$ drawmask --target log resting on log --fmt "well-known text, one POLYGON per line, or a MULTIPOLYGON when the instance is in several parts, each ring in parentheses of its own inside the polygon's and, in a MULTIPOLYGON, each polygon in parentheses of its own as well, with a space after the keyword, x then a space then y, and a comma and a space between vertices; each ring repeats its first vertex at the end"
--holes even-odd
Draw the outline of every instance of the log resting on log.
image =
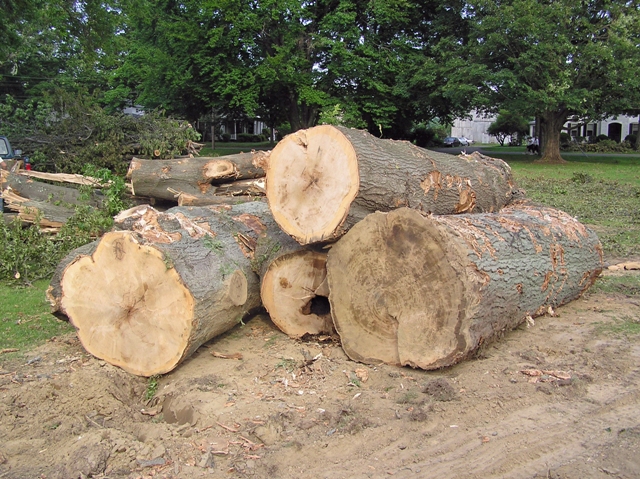
POLYGON ((232 221, 217 213, 206 216, 203 208, 197 219, 191 220, 179 212, 158 213, 150 207, 136 207, 119 218, 120 223, 132 229, 107 233, 100 240, 73 252, 62 261, 54 274, 48 294, 53 310, 66 315, 77 329, 79 339, 88 352, 133 374, 147 376, 169 372, 193 353, 203 343, 237 325, 247 313, 260 305, 259 281, 239 240, 228 226, 232 221))
POLYGON ((510 167, 501 160, 478 155, 457 156, 425 150, 405 141, 381 140, 364 131, 326 125, 301 130, 286 137, 273 149, 266 163, 266 192, 273 215, 284 231, 303 244, 335 240, 366 215, 375 211, 386 211, 405 206, 427 213, 448 214, 497 211, 511 201, 513 184, 510 167))
POLYGON ((346 353, 352 359, 367 363, 386 363, 433 369, 452 365, 474 354, 482 345, 494 340, 526 320, 579 297, 595 280, 603 268, 601 247, 596 234, 565 213, 549 208, 518 203, 503 209, 500 213, 452 216, 425 216, 414 210, 403 208, 387 213, 374 213, 351 229, 329 252, 327 266, 332 316, 346 353))
POLYGON ((262 202, 253 202, 234 206, 202 208, 171 208, 167 213, 184 215, 193 221, 199 222, 208 216, 215 215, 231 229, 236 240, 251 263, 252 268, 261 278, 260 292, 263 305, 268 311, 273 322, 278 328, 291 337, 298 338, 308 334, 330 334, 334 331, 328 303, 328 287, 326 281, 326 252, 318 251, 303 247, 281 230, 273 218, 266 203, 262 202))
POLYGON ((131 179, 132 188, 135 195, 147 196, 171 201, 175 201, 174 196, 168 189, 189 194, 205 194, 211 190, 213 184, 226 183, 246 179, 252 179, 264 177, 264 171, 260 165, 268 153, 261 151, 250 152, 218 157, 207 157, 187 158, 171 160, 148 160, 133 158, 131 162, 127 177, 131 179))
MULTIPOLYGON (((245 256, 250 262, 252 270, 261 278, 260 294, 263 306, 267 309, 274 324, 288 336, 298 338, 308 334, 332 334, 334 330, 328 304, 328 286, 326 282, 326 252, 301 247, 297 242, 281 230, 273 218, 266 202, 255 202, 205 208, 193 207, 175 207, 168 210, 168 214, 179 215, 199 224, 204 221, 208 223, 223 223, 230 230, 245 256)), ((128 222, 116 217, 117 227, 136 228, 128 222)))

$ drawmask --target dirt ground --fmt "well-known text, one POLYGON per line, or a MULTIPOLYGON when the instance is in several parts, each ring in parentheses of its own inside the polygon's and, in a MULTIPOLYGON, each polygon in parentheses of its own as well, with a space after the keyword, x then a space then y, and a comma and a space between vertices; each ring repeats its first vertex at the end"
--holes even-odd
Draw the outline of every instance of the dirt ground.
POLYGON ((266 316, 259 316, 201 347, 191 359, 159 379, 154 399, 145 401, 149 380, 130 375, 87 354, 73 335, 57 338, 19 359, 4 360, 0 373, 0 478, 215 478, 384 478, 640 478, 640 335, 615 332, 621 321, 640 321, 640 297, 609 293, 588 293, 585 297, 512 332, 471 360, 452 368, 431 372, 382 365, 374 367, 351 362, 330 337, 294 342, 277 330, 266 316))

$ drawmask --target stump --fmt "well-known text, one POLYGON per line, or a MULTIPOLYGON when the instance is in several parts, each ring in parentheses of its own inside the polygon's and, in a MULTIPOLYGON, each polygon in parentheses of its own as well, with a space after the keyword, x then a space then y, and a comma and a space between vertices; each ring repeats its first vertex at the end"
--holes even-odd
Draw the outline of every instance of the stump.
POLYGON ((327 265, 331 312, 345 352, 353 360, 369 363, 384 363, 434 369, 452 365, 474 354, 480 347, 532 317, 579 297, 595 280, 602 268, 602 248, 595 234, 567 214, 553 209, 519 203, 494 214, 447 216, 425 216, 414 210, 403 208, 387 213, 374 213, 358 224, 333 246, 328 255, 327 265))
POLYGON ((511 201, 513 185, 510 168, 504 161, 479 155, 472 155, 461 157, 426 150, 404 141, 381 140, 364 131, 326 125, 301 130, 286 137, 271 152, 266 165, 266 193, 274 217, 282 229, 302 244, 335 240, 365 216, 375 211, 388 211, 403 206, 434 214, 455 214, 467 212, 488 212, 497 211, 511 201))

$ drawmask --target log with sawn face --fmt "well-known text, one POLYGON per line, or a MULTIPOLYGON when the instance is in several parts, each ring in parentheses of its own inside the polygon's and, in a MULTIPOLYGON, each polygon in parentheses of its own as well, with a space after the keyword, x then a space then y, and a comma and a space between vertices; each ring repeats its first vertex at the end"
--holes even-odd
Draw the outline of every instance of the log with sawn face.
POLYGON ((266 163, 266 194, 274 217, 282 229, 302 244, 308 244, 335 240, 366 215, 375 211, 388 211, 400 207, 408 207, 432 214, 454 214, 498 211, 512 200, 513 184, 510 167, 504 161, 477 154, 456 156, 422 149, 406 141, 382 140, 364 131, 327 125, 323 125, 306 130, 301 130, 286 137, 273 149, 266 163))

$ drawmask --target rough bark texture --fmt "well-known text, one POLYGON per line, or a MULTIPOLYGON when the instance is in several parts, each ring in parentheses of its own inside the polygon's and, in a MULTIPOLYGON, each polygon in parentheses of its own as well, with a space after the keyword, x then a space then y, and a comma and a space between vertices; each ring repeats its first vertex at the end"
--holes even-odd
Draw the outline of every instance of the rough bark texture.
POLYGON ((333 329, 328 302, 328 293, 326 281, 326 252, 301 247, 297 242, 281 230, 273 218, 266 203, 262 202, 253 202, 231 207, 204 208, 171 208, 168 213, 180 213, 195 221, 199 221, 207 215, 215 215, 221 219, 231 231, 250 261, 253 269, 261 278, 261 300, 275 325, 289 336, 296 338, 309 334, 332 333, 333 329))
POLYGON ((545 111, 541 118, 542 141, 541 145, 541 159, 534 161, 537 163, 551 163, 555 164, 567 162, 562 157, 560 153, 560 134, 568 114, 566 110, 560 109, 561 110, 545 111))
POLYGON ((80 200, 80 193, 79 189, 60 186, 33 180, 28 175, 10 173, 6 176, 6 180, 3 184, 3 189, 10 188, 15 193, 22 197, 37 201, 47 202, 56 205, 62 205, 72 208, 77 204, 82 203, 97 207, 100 206, 104 198, 99 192, 94 191, 90 200, 80 200))
POLYGON ((529 316, 536 316, 578 297, 591 285, 602 269, 602 249, 596 235, 573 218, 557 210, 518 203, 494 214, 425 217, 417 211, 404 208, 388 213, 374 213, 358 224, 329 250, 327 266, 332 315, 344 349, 351 359, 368 363, 400 364, 427 369, 434 369, 454 364, 470 356, 482 346, 523 322, 529 316))
POLYGON ((75 213, 75 209, 49 203, 45 201, 33 201, 22 197, 8 190, 4 190, 2 194, 5 208, 10 211, 14 211, 18 213, 18 217, 23 221, 29 223, 34 223, 38 220, 41 227, 59 228, 64 225, 69 218, 75 213))
POLYGON ((324 125, 290 134, 278 144, 271 153, 266 166, 267 194, 273 215, 284 231, 303 244, 335 240, 357 222, 373 211, 386 211, 405 206, 428 213, 445 214, 498 211, 511 200, 513 186, 510 168, 505 162, 477 154, 461 157, 429 151, 403 141, 381 140, 364 131, 324 125))
POLYGON ((145 376, 167 373, 192 354, 201 344, 233 327, 251 310, 260 305, 258 276, 252 271, 245 244, 229 225, 238 224, 222 212, 203 208, 190 210, 191 219, 181 210, 159 213, 149 207, 137 207, 120 215, 118 225, 129 229, 108 233, 95 243, 74 252, 60 263, 47 294, 54 310, 67 315, 78 331, 78 336, 87 351, 134 374, 145 376))
POLYGON ((268 153, 260 151, 249 153, 244 153, 212 158, 202 157, 171 160, 147 160, 135 158, 131 160, 128 176, 131 180, 133 190, 135 195, 147 196, 171 201, 175 201, 176 192, 181 192, 189 194, 204 194, 210 192, 212 185, 239 180, 259 178, 265 175, 264 170, 259 166, 255 166, 254 162, 259 164, 268 153))

